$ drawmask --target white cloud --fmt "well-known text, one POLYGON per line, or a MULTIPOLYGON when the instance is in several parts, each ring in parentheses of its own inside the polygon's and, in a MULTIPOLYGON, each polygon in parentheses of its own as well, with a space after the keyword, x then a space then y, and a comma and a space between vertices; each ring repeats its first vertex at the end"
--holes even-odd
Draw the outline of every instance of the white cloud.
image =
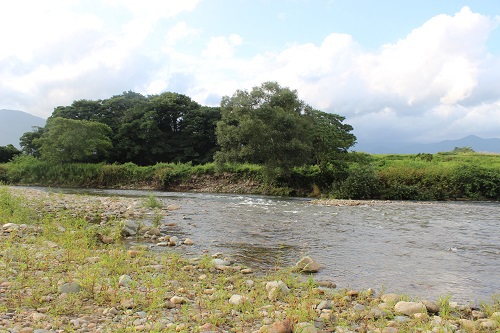
POLYGON ((467 6, 454 15, 437 15, 400 40, 381 46, 377 51, 365 50, 349 34, 331 33, 319 44, 291 42, 279 52, 243 55, 242 49, 249 49, 246 34, 229 31, 224 35, 209 36, 210 32, 190 21, 188 14, 177 21, 177 16, 196 7, 201 0, 178 1, 162 0, 139 1, 131 0, 105 0, 94 2, 99 8, 86 7, 86 2, 63 0, 34 1, 18 0, 4 5, 0 14, 0 100, 9 103, 0 107, 11 107, 47 117, 55 106, 70 104, 74 99, 88 98, 92 99, 105 98, 129 89, 146 94, 170 90, 186 94, 202 104, 214 104, 220 96, 233 94, 236 89, 248 89, 265 81, 273 80, 298 91, 301 98, 314 107, 346 116, 360 138, 399 138, 406 140, 420 140, 444 137, 455 138, 461 134, 482 134, 500 137, 500 86, 497 81, 500 76, 500 58, 487 52, 486 47, 489 33, 498 27, 499 21, 473 12, 467 6))
POLYGON ((232 34, 228 36, 222 36, 212 37, 208 43, 206 49, 202 53, 203 56, 209 58, 229 58, 234 55, 235 47, 241 45, 243 40, 238 34, 232 34))

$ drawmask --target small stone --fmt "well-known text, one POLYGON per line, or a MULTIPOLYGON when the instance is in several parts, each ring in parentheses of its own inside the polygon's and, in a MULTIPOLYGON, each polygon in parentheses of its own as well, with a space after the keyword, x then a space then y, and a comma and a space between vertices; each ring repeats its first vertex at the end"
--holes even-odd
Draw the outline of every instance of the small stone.
POLYGON ((270 326, 266 328, 263 332, 272 333, 292 333, 293 331, 293 325, 291 321, 287 320, 283 320, 283 321, 276 322, 274 323, 270 326))
POLYGON ((486 316, 483 312, 475 310, 473 310, 471 314, 473 318, 477 319, 481 319, 486 317, 486 316))
POLYGON ((161 234, 161 232, 159 228, 154 227, 150 229, 145 233, 149 235, 160 236, 161 234))
POLYGON ((491 330, 496 329, 499 327, 498 323, 496 320, 490 319, 486 319, 481 321, 479 326, 482 328, 491 330))
POLYGON ((65 294, 73 293, 77 293, 81 291, 81 287, 78 283, 74 282, 70 282, 72 283, 65 283, 58 287, 60 293, 67 293, 65 294))
POLYGON ((175 210, 179 210, 181 207, 179 205, 173 204, 171 204, 167 206, 166 209, 171 211, 175 210))
POLYGON ((186 238, 183 242, 184 245, 190 246, 194 245, 194 243, 192 239, 188 238, 186 238))
POLYGON ((385 294, 381 296, 381 300, 384 302, 389 303, 398 303, 396 302, 400 301, 401 297, 399 294, 389 293, 390 294, 385 294))
POLYGON ((136 235, 139 228, 139 223, 133 220, 126 220, 123 225, 122 228, 122 235, 126 236, 124 237, 132 236, 136 235))
POLYGON ((174 296, 169 300, 174 304, 183 304, 187 302, 187 301, 184 297, 178 296, 174 296))
POLYGON ((500 320, 500 312, 494 312, 490 317, 491 319, 495 319, 500 320))
POLYGON ((34 321, 40 321, 44 320, 47 316, 46 315, 42 313, 35 312, 31 314, 31 319, 34 321))
POLYGON ((285 283, 281 281, 271 281, 266 284, 266 289, 268 292, 268 299, 272 301, 281 300, 283 300, 290 293, 289 289, 285 283))
POLYGON ((458 321, 461 326, 467 329, 472 330, 475 328, 475 322, 471 320, 465 319, 459 319, 458 321))
POLYGON ((321 265, 315 260, 309 256, 305 256, 296 263, 296 270, 300 272, 307 273, 314 273, 318 272, 321 268, 321 265))
POLYGON ((176 246, 178 242, 179 241, 177 236, 173 236, 169 238, 168 245, 171 246, 176 246))
POLYGON ((438 305, 434 302, 426 300, 423 300, 422 302, 425 306, 428 312, 432 314, 436 314, 439 313, 439 309, 438 305))
POLYGON ((119 280, 118 285, 121 286, 126 287, 130 287, 133 281, 131 277, 128 275, 121 275, 119 278, 119 280))
POLYGON ((241 272, 243 274, 252 274, 253 272, 254 271, 250 268, 244 268, 246 269, 242 269, 241 272))
POLYGON ((301 322, 296 325, 296 329, 295 330, 296 332, 307 333, 317 333, 318 331, 314 324, 307 322, 301 322))
POLYGON ((316 308, 317 310, 330 309, 332 308, 332 304, 331 302, 327 300, 323 300, 318 304, 316 308))
POLYGON ((135 303, 133 299, 129 298, 131 299, 125 299, 121 300, 120 304, 123 308, 127 309, 131 309, 135 307, 135 303))
POLYGON ((398 333, 398 329, 395 327, 385 327, 382 331, 382 333, 398 333))
POLYGON ((334 282, 330 281, 318 281, 316 282, 319 287, 327 288, 331 288, 332 289, 336 288, 336 284, 334 282))
POLYGON ((216 266, 229 266, 230 264, 230 262, 229 261, 217 258, 216 258, 212 260, 213 265, 216 266))
POLYGON ((20 333, 33 333, 34 331, 35 330, 31 327, 23 327, 22 329, 17 332, 20 333))
POLYGON ((234 295, 233 294, 229 300, 229 303, 236 306, 243 304, 246 300, 246 297, 241 295, 235 294, 234 295))
POLYGON ((425 305, 419 302, 409 302, 401 301, 395 304, 394 310, 398 313, 400 313, 409 316, 413 315, 416 313, 427 313, 427 311, 425 305))

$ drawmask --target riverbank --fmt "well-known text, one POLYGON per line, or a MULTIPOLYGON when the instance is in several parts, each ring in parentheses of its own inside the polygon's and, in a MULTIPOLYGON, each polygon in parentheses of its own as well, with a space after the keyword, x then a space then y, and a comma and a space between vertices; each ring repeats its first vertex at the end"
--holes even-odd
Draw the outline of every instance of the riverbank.
POLYGON ((310 332, 412 332, 416 330, 438 332, 494 332, 498 327, 500 316, 500 302, 497 298, 481 308, 473 308, 451 302, 446 298, 425 301, 413 300, 403 295, 374 294, 372 290, 336 290, 331 281, 316 281, 308 276, 292 274, 292 268, 264 274, 255 274, 251 267, 245 267, 222 254, 206 253, 191 259, 180 257, 173 249, 188 246, 197 240, 179 239, 176 235, 167 233, 161 223, 168 224, 168 217, 180 207, 173 204, 160 205, 151 197, 146 199, 49 193, 33 189, 0 187, 0 240, 0 332, 139 332, 290 332, 295 331, 310 332), (123 245, 124 238, 147 239, 167 250, 162 252, 150 251, 144 246, 128 248, 123 245))

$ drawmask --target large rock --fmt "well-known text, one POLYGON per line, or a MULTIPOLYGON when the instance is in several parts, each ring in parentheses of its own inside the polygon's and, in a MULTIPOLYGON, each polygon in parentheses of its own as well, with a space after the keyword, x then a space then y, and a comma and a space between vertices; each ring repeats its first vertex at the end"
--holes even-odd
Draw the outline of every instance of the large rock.
POLYGON ((266 284, 266 289, 268 292, 268 299, 272 301, 280 300, 284 300, 284 298, 288 295, 290 291, 286 284, 284 282, 280 281, 271 281, 266 284))
POLYGON ((74 282, 69 282, 71 283, 65 283, 58 287, 60 293, 67 293, 65 294, 73 293, 77 293, 81 291, 81 287, 78 283, 74 282))
POLYGON ((126 237, 136 235, 139 228, 139 223, 133 220, 126 220, 123 225, 122 230, 122 235, 126 237))
POLYGON ((315 260, 309 256, 305 256, 296 263, 296 270, 305 273, 313 273, 317 272, 321 269, 321 265, 315 260))
POLYGON ((407 316, 411 316, 417 313, 427 313, 427 310, 425 305, 419 302, 411 302, 401 301, 395 304, 394 310, 398 313, 399 313, 403 314, 407 316))

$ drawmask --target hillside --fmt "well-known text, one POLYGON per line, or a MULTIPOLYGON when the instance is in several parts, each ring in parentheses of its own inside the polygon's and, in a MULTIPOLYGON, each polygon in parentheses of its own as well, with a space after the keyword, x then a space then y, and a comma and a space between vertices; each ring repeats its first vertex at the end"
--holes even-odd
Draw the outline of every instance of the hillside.
POLYGON ((388 144, 368 143, 357 145, 353 150, 365 152, 373 154, 406 154, 429 153, 434 154, 440 152, 452 151, 456 147, 470 147, 477 152, 481 152, 500 153, 500 138, 491 138, 485 139, 474 135, 470 135, 463 138, 455 140, 446 140, 438 142, 425 144, 404 144, 392 143, 388 144))
POLYGON ((41 127, 45 126, 46 119, 34 116, 25 112, 14 110, 0 109, 0 146, 5 146, 12 143, 15 147, 20 148, 19 141, 20 137, 25 133, 31 131, 33 126, 37 126, 41 127))

